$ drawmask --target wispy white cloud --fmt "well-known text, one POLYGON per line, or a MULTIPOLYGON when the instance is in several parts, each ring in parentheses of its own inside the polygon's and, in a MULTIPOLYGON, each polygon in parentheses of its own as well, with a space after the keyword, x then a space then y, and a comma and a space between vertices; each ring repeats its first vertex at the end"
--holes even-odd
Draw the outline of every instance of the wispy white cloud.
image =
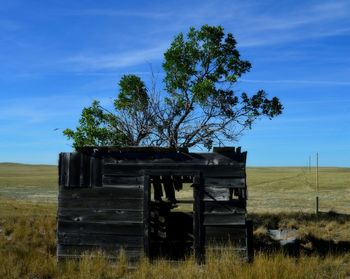
MULTIPOLYGON (((144 29, 146 35, 137 39, 143 40, 141 45, 151 45, 154 40, 164 42, 152 47, 141 47, 132 51, 127 51, 116 53, 102 54, 97 52, 93 53, 81 51, 80 53, 71 55, 62 61, 74 71, 93 71, 117 69, 143 64, 162 58, 162 54, 169 44, 169 31, 175 34, 191 26, 207 23, 212 24, 222 24, 229 31, 236 32, 240 48, 251 48, 285 43, 346 34, 350 32, 350 27, 345 24, 339 24, 339 22, 346 21, 350 22, 347 18, 350 2, 346 1, 330 2, 319 2, 315 4, 307 4, 303 5, 295 4, 293 9, 287 10, 277 10, 265 11, 263 6, 251 1, 246 3, 229 2, 223 3, 212 1, 203 3, 196 8, 195 12, 189 6, 185 9, 179 6, 170 8, 163 7, 156 10, 146 9, 142 11, 111 9, 89 9, 72 12, 71 15, 94 16, 127 17, 126 18, 138 17, 150 19, 155 28, 144 29)), ((143 30, 141 25, 140 32, 143 30)), ((339 84, 347 85, 341 82, 339 84)))
MULTIPOLYGON (((53 69, 54 73, 63 72, 82 74, 89 74, 93 73, 108 74, 108 71, 139 65, 144 65, 150 62, 159 62, 165 49, 169 46, 172 36, 193 26, 199 26, 206 23, 215 25, 220 24, 224 26, 226 31, 233 32, 237 38, 239 47, 252 49, 262 47, 346 34, 350 33, 350 20, 347 15, 350 8, 350 1, 306 3, 302 5, 296 3, 286 10, 272 1, 269 5, 269 9, 259 2, 251 1, 242 2, 232 1, 205 1, 199 5, 191 2, 185 5, 165 5, 151 6, 141 9, 93 9, 89 8, 77 10, 70 10, 60 11, 60 16, 84 16, 86 21, 89 17, 108 17, 112 25, 119 21, 119 17, 123 17, 122 21, 130 22, 136 29, 136 22, 140 23, 137 37, 135 33, 118 36, 118 47, 129 45, 131 38, 135 38, 135 44, 131 46, 133 50, 122 51, 115 53, 104 49, 86 45, 72 49, 63 54, 53 52, 49 54, 42 46, 22 47, 21 52, 25 50, 28 54, 32 52, 36 63, 27 60, 16 73, 25 77, 35 76, 35 72, 50 74, 49 69, 53 69), (39 53, 43 55, 43 59, 37 60, 39 53), (137 21, 132 19, 137 17, 137 21)), ((0 31, 2 25, 16 28, 16 22, 9 22, 3 19, 0 23, 0 31)), ((13 62, 11 67, 18 66, 13 62)), ((8 57, 3 57, 5 63, 8 57)), ((19 37, 17 43, 22 42, 19 37)))
POLYGON ((264 5, 260 2, 250 1, 242 2, 230 1, 223 3, 220 1, 212 1, 210 2, 205 2, 198 7, 195 12, 189 9, 180 13, 172 14, 172 19, 173 25, 163 26, 159 26, 159 29, 173 27, 177 29, 194 25, 201 25, 205 23, 223 25, 227 31, 234 32, 239 38, 238 42, 240 47, 253 47, 274 45, 296 41, 301 41, 313 38, 320 38, 345 34, 350 33, 348 12, 350 9, 350 1, 327 2, 321 1, 311 4, 306 2, 301 5, 297 2, 293 5, 289 5, 287 10, 274 2, 264 5))
POLYGON ((161 59, 164 51, 167 45, 163 44, 151 48, 132 51, 128 51, 114 54, 80 54, 73 56, 67 58, 62 61, 63 64, 68 64, 72 66, 76 69, 85 70, 107 70, 123 68, 141 64, 146 64, 152 61, 161 59))
POLYGON ((303 27, 306 25, 318 24, 324 22, 336 20, 338 21, 342 18, 347 18, 350 7, 350 2, 340 1, 339 2, 333 3, 326 2, 324 3, 320 2, 314 5, 310 5, 300 6, 299 9, 283 13, 279 16, 275 14, 266 15, 260 16, 253 18, 253 21, 259 24, 254 24, 254 30, 285 30, 298 28, 303 27))
POLYGON ((92 100, 88 97, 73 95, 57 96, 49 95, 46 97, 39 97, 7 99, 0 103, 0 121, 9 122, 9 123, 14 122, 21 123, 22 125, 29 124, 33 124, 48 123, 53 120, 55 124, 61 119, 69 117, 74 115, 76 117, 82 107, 90 104, 92 100))

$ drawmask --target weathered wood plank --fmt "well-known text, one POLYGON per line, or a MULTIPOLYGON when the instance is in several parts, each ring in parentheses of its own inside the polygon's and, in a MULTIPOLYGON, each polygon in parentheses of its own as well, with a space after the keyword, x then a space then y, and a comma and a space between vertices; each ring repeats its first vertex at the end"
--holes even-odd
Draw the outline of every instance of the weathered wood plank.
POLYGON ((230 193, 229 189, 225 188, 209 187, 205 187, 204 191, 204 195, 203 200, 206 201, 229 201, 230 199, 230 193))
POLYGON ((122 176, 109 174, 107 175, 103 175, 103 186, 114 185, 120 185, 120 186, 124 185, 128 186, 129 185, 138 185, 143 186, 143 176, 122 176))
POLYGON ((69 172, 69 187, 80 187, 80 180, 81 160, 81 154, 76 152, 71 152, 73 153, 70 153, 69 172))
POLYGON ((103 170, 103 174, 107 175, 111 175, 129 177, 138 177, 143 175, 143 168, 142 168, 138 166, 133 166, 113 165, 104 163, 103 170))
MULTIPOLYGON (((185 168, 184 166, 179 168, 175 168, 160 166, 141 166, 137 165, 129 166, 119 165, 116 167, 113 165, 105 165, 104 173, 105 175, 128 176, 140 176, 146 174, 151 176, 153 175, 160 176, 164 175, 171 176, 182 176, 184 175, 191 176, 198 171, 198 169, 192 168, 185 168)), ((188 182, 188 178, 187 180, 186 182, 188 182)))
POLYGON ((233 178, 235 177, 229 178, 231 177, 220 178, 206 177, 205 180, 205 185, 206 189, 208 187, 236 188, 246 188, 246 182, 245 178, 233 178))
POLYGON ((58 217, 60 221, 65 221, 88 222, 93 222, 112 221, 123 222, 127 221, 131 222, 135 222, 139 221, 142 222, 143 215, 143 211, 129 211, 125 210, 103 209, 73 209, 59 208, 58 213, 58 217))
POLYGON ((84 154, 80 154, 80 177, 79 179, 80 187, 90 187, 91 185, 91 183, 90 176, 91 178, 90 162, 91 157, 88 155, 84 154))
POLYGON ((228 212, 245 213, 246 211, 246 201, 244 200, 232 200, 228 201, 222 201, 218 202, 214 201, 205 201, 204 204, 204 210, 206 213, 217 212, 228 212))
POLYGON ((239 243, 245 246, 246 246, 246 231, 245 227, 239 227, 229 226, 231 227, 225 226, 206 226, 205 228, 206 242, 207 244, 211 243, 216 244, 220 244, 220 243, 228 245, 230 243, 239 243))
POLYGON ((182 148, 179 150, 172 147, 166 147, 144 146, 128 146, 124 147, 114 146, 107 145, 109 146, 87 146, 81 147, 80 146, 79 151, 86 153, 108 154, 112 153, 121 154, 126 154, 124 153, 133 154, 133 153, 140 154, 154 154, 166 154, 175 154, 179 153, 179 151, 182 153, 188 153, 188 149, 184 148, 182 148))
POLYGON ((129 173, 132 168, 135 171, 140 173, 144 171, 150 171, 150 173, 146 174, 162 175, 163 173, 166 175, 181 175, 185 171, 187 175, 187 173, 192 174, 199 170, 198 169, 198 165, 197 167, 193 166, 194 167, 186 166, 178 163, 176 164, 171 166, 162 164, 157 165, 153 164, 138 165, 128 164, 105 164, 104 167, 104 174, 107 175, 112 175, 116 172, 120 172, 125 169, 129 173), (155 173, 151 173, 153 171, 155 173), (167 173, 169 172, 170 174, 167 173))
POLYGON ((59 220, 57 225, 58 229, 58 233, 76 233, 97 234, 101 235, 104 234, 127 235, 143 236, 143 226, 142 222, 135 222, 137 221, 131 222, 115 221, 93 222, 91 223, 87 222, 83 222, 67 221, 59 220))
POLYGON ((91 186, 94 187, 101 187, 102 185, 103 166, 103 158, 95 157, 91 157, 90 165, 91 169, 91 186))
POLYGON ((213 150, 214 153, 217 153, 228 157, 234 160, 236 160, 242 162, 246 162, 247 152, 241 152, 241 147, 233 148, 235 147, 214 147, 213 150))
POLYGON ((233 168, 237 168, 244 167, 244 163, 238 162, 227 158, 223 159, 216 159, 218 158, 208 159, 195 160, 179 161, 166 158, 165 159, 151 160, 117 160, 108 162, 107 158, 104 165, 105 169, 112 169, 110 168, 116 169, 122 167, 130 167, 128 168, 139 166, 137 167, 143 168, 148 167, 152 168, 152 166, 156 167, 156 168, 164 166, 169 167, 184 166, 188 167, 209 166, 224 166, 233 168))
POLYGON ((60 173, 61 177, 60 180, 60 184, 61 188, 64 187, 68 187, 69 185, 69 171, 70 157, 70 153, 60 153, 60 169, 61 169, 60 173))
POLYGON ((60 153, 59 155, 58 162, 58 178, 59 192, 63 187, 62 188, 63 181, 63 159, 64 153, 60 153))
POLYGON ((194 190, 194 201, 193 210, 194 226, 193 230, 194 234, 194 251, 195 257, 198 263, 201 263, 205 261, 205 256, 204 245, 205 239, 204 232, 204 228, 202 224, 203 220, 203 179, 200 172, 194 176, 193 186, 194 190))
POLYGON ((200 158, 201 153, 197 155, 199 155, 199 159, 195 160, 187 160, 183 161, 175 160, 168 158, 153 160, 114 160, 109 158, 105 158, 104 163, 104 170, 117 170, 124 167, 124 168, 128 167, 129 169, 138 167, 139 168, 152 168, 152 166, 156 168, 163 167, 174 167, 178 166, 195 167, 201 166, 203 167, 207 166, 214 167, 223 166, 229 168, 235 169, 240 168, 245 168, 245 163, 235 161, 225 157, 221 159, 216 157, 208 158, 200 158))
POLYGON ((101 197, 101 198, 58 198, 58 206, 61 208, 73 209, 74 208, 92 208, 107 209, 126 210, 130 209, 141 210, 143 207, 143 199, 129 198, 116 198, 112 197, 112 198, 107 197, 105 198, 101 197))
POLYGON ((201 171, 205 177, 209 177, 214 178, 216 177, 221 178, 227 177, 232 178, 242 178, 246 177, 245 169, 244 165, 238 167, 233 165, 226 166, 216 165, 197 165, 195 164, 191 165, 187 164, 187 165, 176 163, 177 164, 167 165, 162 164, 160 165, 154 165, 150 164, 146 165, 139 165, 107 164, 104 165, 104 175, 111 175, 115 174, 118 175, 123 174, 124 169, 126 173, 125 176, 129 176, 133 172, 137 173, 141 173, 145 170, 149 175, 188 175, 193 176, 195 172, 201 171))
MULTIPOLYGON (((233 189, 218 187, 206 187, 204 190, 204 201, 228 201, 236 199, 240 198, 236 196, 235 197, 233 189)), ((238 189, 237 195, 245 199, 245 194, 243 193, 246 193, 245 189, 238 189), (239 191, 242 191, 241 194, 239 191)))
POLYGON ((111 245, 112 243, 122 245, 128 243, 131 245, 138 245, 142 246, 143 238, 142 236, 125 235, 107 234, 101 235, 97 234, 77 233, 58 233, 57 237, 59 244, 68 245, 94 245, 98 246, 111 245))
POLYGON ((84 188, 78 188, 80 189, 72 188, 67 188, 59 192, 59 198, 85 199, 86 198, 115 198, 119 199, 128 198, 143 199, 143 185, 137 185, 133 186, 127 185, 120 186, 106 186, 102 187, 84 188))
POLYGON ((205 213, 204 216, 203 224, 206 226, 213 226, 228 225, 226 226, 233 225, 245 225, 246 219, 246 218, 245 214, 219 213, 205 213))
POLYGON ((200 162, 203 164, 218 164, 228 162, 243 162, 238 158, 231 158, 228 154, 212 153, 165 153, 151 152, 147 153, 131 152, 118 152, 116 153, 108 152, 98 154, 106 158, 106 163, 121 164, 126 161, 133 161, 133 163, 141 162, 160 163, 174 162, 189 163, 195 163, 200 162))
POLYGON ((244 178, 246 177, 245 166, 244 164, 240 164, 239 166, 232 165, 228 166, 201 166, 201 168, 203 175, 204 179, 211 178, 231 178, 229 179, 236 178, 244 178))
POLYGON ((145 255, 149 257, 151 253, 150 250, 151 250, 150 243, 150 233, 151 229, 150 222, 150 201, 151 197, 150 180, 150 176, 145 174, 144 179, 144 203, 143 212, 144 210, 143 219, 143 224, 144 240, 143 238, 144 251, 145 255))

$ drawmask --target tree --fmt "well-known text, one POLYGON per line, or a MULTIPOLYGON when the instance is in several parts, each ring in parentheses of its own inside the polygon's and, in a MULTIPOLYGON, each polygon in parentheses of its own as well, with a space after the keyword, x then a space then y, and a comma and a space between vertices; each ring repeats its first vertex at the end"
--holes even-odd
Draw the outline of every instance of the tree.
POLYGON ((153 126, 152 119, 152 115, 150 108, 149 94, 143 81, 138 77, 134 75, 125 75, 119 82, 120 91, 117 99, 114 100, 114 106, 115 112, 110 111, 101 106, 99 101, 94 100, 91 106, 83 109, 78 126, 75 131, 66 128, 63 132, 69 139, 73 139, 73 147, 77 149, 84 146, 130 146, 147 145, 147 136, 149 136, 153 126))
POLYGON ((175 37, 169 48, 165 53, 163 66, 165 77, 163 81, 165 87, 159 94, 153 87, 150 91, 138 76, 132 75, 124 75, 119 82, 120 92, 114 102, 115 111, 111 112, 101 107, 96 100, 91 107, 84 109, 80 120, 80 124, 75 131, 67 129, 63 132, 67 137, 73 139, 75 148, 86 145, 148 145, 165 146, 177 148, 185 147, 202 146, 209 149, 215 144, 224 144, 228 141, 234 141, 259 118, 264 117, 273 118, 282 113, 283 107, 277 96, 269 99, 265 91, 261 90, 251 96, 244 92, 239 93, 234 90, 234 86, 239 78, 251 69, 251 63, 241 59, 240 54, 236 47, 236 41, 231 33, 226 34, 221 26, 212 26, 204 25, 199 29, 191 28, 186 36, 181 33, 175 37))

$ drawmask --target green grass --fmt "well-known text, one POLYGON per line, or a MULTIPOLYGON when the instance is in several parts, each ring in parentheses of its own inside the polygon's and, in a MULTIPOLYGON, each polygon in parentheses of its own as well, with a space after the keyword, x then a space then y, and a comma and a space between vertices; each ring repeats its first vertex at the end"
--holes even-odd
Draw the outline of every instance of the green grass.
MULTIPOLYGON (((340 250, 335 253, 330 247, 336 247, 340 243, 350 243, 350 168, 321 168, 319 177, 320 185, 320 208, 323 213, 318 216, 313 215, 315 191, 315 169, 310 173, 306 168, 251 168, 247 169, 249 198, 248 203, 249 216, 254 220, 255 235, 257 247, 264 248, 267 228, 296 228, 300 233, 300 240, 305 247, 305 251, 311 251, 296 258, 288 256, 279 251, 273 253, 266 250, 256 251, 255 261, 251 264, 242 263, 239 258, 231 254, 215 255, 209 254, 206 266, 198 266, 192 258, 177 264, 161 260, 150 264, 145 258, 132 270, 128 270, 125 255, 121 254, 118 261, 111 262, 99 252, 84 256, 80 261, 69 261, 57 266, 55 254, 55 237, 57 202, 57 166, 25 165, 2 163, 0 167, 0 278, 177 278, 345 278, 350 275, 350 253, 340 250), (319 254, 318 242, 326 243, 325 252, 319 254), (328 211, 335 211, 342 214, 336 214, 328 211)), ((192 189, 187 186, 179 194, 184 198, 192 198, 192 189)))

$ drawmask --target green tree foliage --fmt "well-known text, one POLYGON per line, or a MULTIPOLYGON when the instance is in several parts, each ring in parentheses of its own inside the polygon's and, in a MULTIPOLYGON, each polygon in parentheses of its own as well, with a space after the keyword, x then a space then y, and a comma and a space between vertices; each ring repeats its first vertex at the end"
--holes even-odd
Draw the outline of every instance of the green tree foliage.
POLYGON ((118 127, 118 118, 114 115, 110 113, 105 113, 101 107, 99 102, 95 100, 90 107, 84 108, 82 112, 81 117, 79 121, 79 125, 75 131, 66 128, 63 132, 68 138, 72 138, 74 141, 73 146, 77 148, 90 145, 91 146, 118 145, 124 145, 128 144, 126 135, 120 131, 118 127))
POLYGON ((222 27, 204 25, 200 29, 190 28, 189 32, 185 35, 181 33, 175 37, 169 48, 165 53, 163 67, 165 73, 164 88, 159 95, 154 88, 148 90, 142 80, 136 75, 124 75, 119 83, 120 91, 114 102, 114 111, 110 112, 102 108, 96 100, 91 107, 84 109, 78 126, 75 131, 67 129, 63 132, 67 137, 73 139, 75 148, 86 145, 147 145, 166 146, 178 148, 183 147, 203 146, 209 149, 215 144, 223 144, 237 139, 244 130, 251 128, 255 120, 262 117, 273 118, 282 113, 283 107, 277 96, 270 99, 262 89, 250 96, 244 92, 236 92, 233 87, 239 78, 251 69, 251 63, 241 59, 240 54, 236 47, 236 41, 231 33, 225 33, 222 27))
POLYGON ((135 113, 144 110, 148 106, 149 98, 146 87, 144 83, 138 76, 132 75, 126 75, 121 78, 119 85, 120 91, 118 97, 114 102, 116 109, 129 111, 131 113, 135 113))
POLYGON ((68 138, 73 140, 73 147, 77 149, 84 146, 137 146, 143 144, 147 144, 146 137, 149 136, 152 128, 149 98, 146 87, 142 80, 138 77, 134 75, 124 75, 119 83, 120 92, 114 102, 114 112, 109 111, 101 106, 99 102, 95 100, 90 107, 84 108, 81 115, 78 126, 74 132, 72 129, 65 129, 63 132, 68 138))

